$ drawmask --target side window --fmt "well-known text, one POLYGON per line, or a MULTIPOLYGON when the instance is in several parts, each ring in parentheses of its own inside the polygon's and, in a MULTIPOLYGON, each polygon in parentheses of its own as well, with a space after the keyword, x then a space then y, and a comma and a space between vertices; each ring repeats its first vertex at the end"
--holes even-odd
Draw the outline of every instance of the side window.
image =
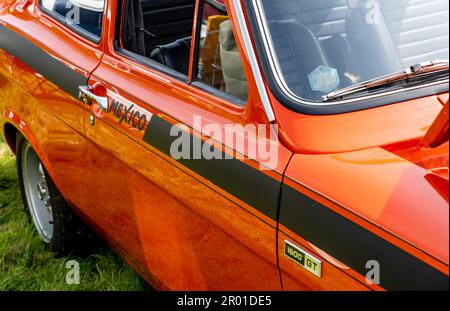
POLYGON ((83 34, 87 34, 90 38, 99 39, 101 35, 101 33, 103 18, 104 4, 105 0, 40 0, 41 8, 44 12, 77 31, 79 31, 83 34))
MULTIPOLYGON (((117 47, 122 54, 180 78, 187 79, 190 66, 191 47, 193 27, 195 23, 195 9, 197 0, 124 0, 118 22, 120 32, 120 41, 116 41, 117 47)), ((198 40, 195 44, 197 48, 197 58, 194 62, 195 75, 194 80, 210 88, 229 94, 239 102, 246 101, 248 97, 248 86, 238 48, 223 0, 201 0, 202 8, 198 24, 200 29, 197 35, 198 40)))
POLYGON ((248 86, 241 59, 226 8, 223 4, 223 0, 204 0, 203 5, 201 19, 201 26, 198 47, 198 54, 196 76, 196 80, 201 82, 220 91, 230 94, 242 100, 246 101, 248 97, 248 86))
POLYGON ((124 3, 122 10, 122 23, 121 48, 144 57, 162 65, 185 76, 188 76, 190 58, 191 40, 194 22, 195 8, 195 4, 196 0, 129 0, 124 3))

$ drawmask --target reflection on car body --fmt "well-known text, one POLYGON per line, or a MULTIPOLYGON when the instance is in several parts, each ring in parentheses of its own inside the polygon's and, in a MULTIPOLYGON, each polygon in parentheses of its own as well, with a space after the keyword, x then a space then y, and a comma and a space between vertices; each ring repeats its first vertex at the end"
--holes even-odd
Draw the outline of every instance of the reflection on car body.
POLYGON ((165 290, 389 290, 448 289, 449 223, 448 192, 449 171, 448 152, 448 1, 254 0, 250 1, 228 0, 40 0, 12 1, 0 0, 0 130, 17 157, 23 198, 42 240, 60 255, 84 245, 83 236, 66 232, 80 232, 81 219, 96 231, 155 288, 165 290), (379 79, 413 66, 442 59, 438 74, 403 77, 393 84, 379 79), (267 152, 259 154, 252 146, 267 152))

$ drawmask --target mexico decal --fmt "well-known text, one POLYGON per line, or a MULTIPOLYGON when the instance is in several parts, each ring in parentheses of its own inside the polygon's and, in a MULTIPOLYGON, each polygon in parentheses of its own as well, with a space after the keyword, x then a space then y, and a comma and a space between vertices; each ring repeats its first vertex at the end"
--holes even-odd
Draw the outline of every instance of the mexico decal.
POLYGON ((125 126, 129 128, 137 130, 141 132, 145 132, 149 124, 153 114, 144 109, 140 107, 134 103, 119 95, 115 93, 108 91, 109 105, 107 113, 111 115, 117 119, 118 125, 125 126))

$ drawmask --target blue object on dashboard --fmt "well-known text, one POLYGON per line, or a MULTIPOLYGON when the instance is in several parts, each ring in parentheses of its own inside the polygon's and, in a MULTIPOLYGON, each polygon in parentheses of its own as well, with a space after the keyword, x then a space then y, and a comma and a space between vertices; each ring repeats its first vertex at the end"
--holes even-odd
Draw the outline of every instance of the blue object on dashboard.
POLYGON ((308 75, 309 80, 312 91, 319 91, 325 93, 329 93, 336 90, 340 83, 339 73, 338 73, 337 69, 321 65, 308 75))

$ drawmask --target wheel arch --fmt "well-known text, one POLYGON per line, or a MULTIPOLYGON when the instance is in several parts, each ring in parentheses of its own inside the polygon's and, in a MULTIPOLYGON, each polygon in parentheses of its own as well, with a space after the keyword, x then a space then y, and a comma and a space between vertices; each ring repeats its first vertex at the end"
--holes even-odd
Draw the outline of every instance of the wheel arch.
POLYGON ((10 110, 5 112, 6 119, 3 125, 3 132, 6 142, 13 153, 16 154, 16 146, 17 138, 19 134, 23 135, 25 138, 31 145, 35 151, 38 157, 43 164, 48 173, 55 183, 55 184, 59 189, 59 182, 56 177, 57 177, 50 160, 45 151, 45 148, 40 144, 39 140, 36 136, 32 130, 22 118, 16 113, 10 110))
POLYGON ((3 131, 5 140, 11 151, 15 154, 16 152, 16 145, 17 135, 19 134, 19 130, 13 125, 10 123, 5 123, 4 126, 3 131))

